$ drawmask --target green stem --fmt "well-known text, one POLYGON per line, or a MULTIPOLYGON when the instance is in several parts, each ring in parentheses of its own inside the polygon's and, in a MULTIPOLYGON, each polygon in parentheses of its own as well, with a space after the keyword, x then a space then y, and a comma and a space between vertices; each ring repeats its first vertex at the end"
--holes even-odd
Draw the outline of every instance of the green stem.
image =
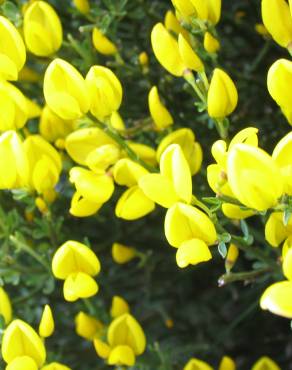
POLYGON ((268 41, 267 41, 262 48, 253 62, 248 70, 249 72, 249 73, 254 71, 256 70, 258 66, 265 57, 269 50, 270 46, 270 42, 268 41))
POLYGON ((206 91, 208 91, 209 87, 209 83, 205 70, 201 71, 203 72, 199 72, 199 75, 204 84, 206 91))
POLYGON ((89 113, 88 116, 93 122, 109 136, 116 142, 118 143, 121 148, 125 150, 125 151, 129 157, 129 158, 138 163, 151 172, 158 172, 157 168, 153 167, 140 158, 130 147, 126 142, 122 136, 114 129, 108 125, 97 120, 94 116, 89 113))
POLYGON ((94 316, 96 313, 95 307, 94 306, 90 300, 88 299, 83 299, 83 301, 85 305, 89 312, 89 314, 94 316))
POLYGON ((51 272, 50 266, 47 263, 47 262, 42 259, 42 257, 29 246, 23 242, 21 241, 16 237, 12 235, 9 238, 9 239, 16 247, 30 255, 32 257, 37 261, 49 272, 51 272))
POLYGON ((223 275, 218 279, 218 283, 219 287, 221 287, 233 282, 238 281, 248 281, 253 280, 257 277, 261 275, 271 271, 271 267, 266 267, 264 268, 258 269, 251 271, 242 272, 236 273, 228 273, 223 275))
POLYGON ((191 71, 187 70, 184 74, 184 78, 194 90, 202 102, 206 104, 206 99, 205 97, 198 86, 195 79, 193 74, 191 71))
POLYGON ((198 206, 200 208, 212 219, 214 218, 214 215, 209 209, 206 205, 197 198, 195 197, 197 196, 192 195, 192 197, 191 204, 195 206, 198 206))
POLYGON ((227 118, 222 118, 224 119, 216 119, 214 120, 216 128, 218 132, 220 137, 225 140, 226 139, 228 138, 228 130, 229 122, 227 118))

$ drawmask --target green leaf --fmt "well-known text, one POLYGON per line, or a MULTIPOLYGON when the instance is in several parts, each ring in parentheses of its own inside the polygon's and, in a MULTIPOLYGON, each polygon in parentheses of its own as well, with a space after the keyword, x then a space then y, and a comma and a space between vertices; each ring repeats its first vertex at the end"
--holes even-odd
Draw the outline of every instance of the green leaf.
POLYGON ((284 213, 283 214, 283 222, 285 226, 287 226, 291 216, 291 210, 289 209, 285 209, 284 213))
POLYGON ((218 245, 218 250, 223 259, 225 259, 227 254, 227 249, 226 245, 222 240, 218 245))

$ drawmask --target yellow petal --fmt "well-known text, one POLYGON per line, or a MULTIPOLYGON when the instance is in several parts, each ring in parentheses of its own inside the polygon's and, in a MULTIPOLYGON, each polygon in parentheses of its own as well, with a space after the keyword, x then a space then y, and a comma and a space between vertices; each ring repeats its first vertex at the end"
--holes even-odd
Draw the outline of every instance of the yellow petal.
POLYGON ((179 52, 184 64, 186 68, 193 70, 197 72, 200 72, 204 70, 204 65, 200 58, 195 52, 192 48, 188 41, 186 40, 182 34, 179 34, 178 40, 179 52))
POLYGON ((133 366, 135 363, 135 355, 133 351, 130 346, 124 345, 119 345, 117 346, 111 350, 108 360, 108 364, 111 365, 120 365, 133 366))
POLYGON ((36 363, 31 357, 27 356, 20 356, 16 358, 11 362, 7 365, 6 370, 38 370, 38 367, 36 363))
POLYGON ((49 305, 45 305, 44 309, 39 326, 39 335, 44 338, 51 336, 53 334, 55 326, 52 311, 49 305))
POLYGON ((101 203, 93 202, 83 197, 80 193, 76 192, 75 192, 72 198, 70 210, 69 209, 70 214, 76 217, 86 217, 90 216, 94 214, 102 207, 103 203, 101 203))
POLYGON ((137 163, 129 159, 125 158, 123 158, 118 161, 114 166, 113 170, 113 174, 115 182, 120 185, 124 185, 128 187, 130 187, 137 184, 140 178, 148 173, 148 172, 144 167, 137 163))
POLYGON ((132 260, 132 259, 136 257, 136 251, 134 248, 123 245, 119 243, 114 243, 112 246, 112 257, 115 262, 119 264, 123 264, 128 262, 132 260))
POLYGON ((273 313, 273 314, 292 319, 292 281, 282 281, 273 284, 266 289, 263 294, 260 301, 260 305, 263 310, 267 310, 273 313))
POLYGON ((41 368, 43 369, 40 370, 71 370, 70 368, 62 364, 56 362, 52 362, 54 363, 51 363, 41 368))
POLYGON ((65 300, 71 302, 75 301, 80 298, 88 298, 94 296, 98 291, 98 286, 95 280, 89 275, 85 273, 81 272, 76 272, 78 273, 73 273, 68 276, 65 281, 63 289, 64 295, 65 300))
POLYGON ((112 55, 117 53, 117 49, 116 45, 107 38, 99 29, 95 27, 93 30, 92 37, 93 44, 96 50, 100 53, 104 55, 112 55))
POLYGON ((266 223, 265 228, 265 237, 268 242, 274 247, 278 247, 288 236, 292 234, 292 219, 290 218, 288 223, 285 227, 284 222, 284 217, 283 212, 273 212, 269 217, 266 223))
POLYGON ((98 338, 94 338, 94 345, 97 355, 102 358, 105 359, 109 357, 111 349, 109 345, 98 338))
POLYGON ((266 356, 262 357, 261 357, 253 366, 251 370, 281 370, 280 368, 273 360, 266 356))
POLYGON ((148 97, 148 103, 151 116, 154 122, 154 123, 158 129, 163 129, 173 124, 173 119, 170 113, 167 109, 162 103, 159 96, 158 91, 156 86, 153 86, 150 91, 148 97))
POLYGON ((221 361, 218 370, 236 370, 236 366, 235 363, 232 358, 228 357, 229 356, 224 356, 221 361))
POLYGON ((121 297, 119 296, 114 296, 112 299, 111 310, 110 308, 110 313, 113 318, 115 318, 129 312, 130 310, 128 303, 121 297))
POLYGON ((5 324, 7 324, 11 321, 12 315, 12 309, 10 300, 8 295, 2 287, 0 287, 0 316, 1 314, 4 318, 5 324))
POLYGON ((93 317, 81 311, 76 315, 75 320, 75 325, 77 334, 82 337, 88 340, 93 340, 95 336, 99 334, 103 330, 104 326, 100 321, 93 317))
POLYGON ((183 370, 212 370, 214 369, 205 362, 195 358, 192 358, 186 365, 183 370))
POLYGON ((187 267, 189 265, 195 265, 199 263, 209 261, 212 257, 210 251, 206 243, 199 239, 191 239, 182 243, 179 247, 177 251, 176 256, 177 265, 181 268, 187 267))

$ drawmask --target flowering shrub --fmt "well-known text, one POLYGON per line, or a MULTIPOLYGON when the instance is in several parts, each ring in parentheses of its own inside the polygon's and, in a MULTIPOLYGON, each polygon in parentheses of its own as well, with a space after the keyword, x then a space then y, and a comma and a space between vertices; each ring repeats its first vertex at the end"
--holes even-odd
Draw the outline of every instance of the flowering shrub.
POLYGON ((291 366, 290 320, 292 316, 292 133, 289 129, 292 122, 292 1, 278 0, 223 2, 219 0, 107 0, 99 1, 7 0, 0 2, 0 334, 1 351, 0 368, 8 370, 87 370, 91 369, 190 370, 290 370, 291 366))

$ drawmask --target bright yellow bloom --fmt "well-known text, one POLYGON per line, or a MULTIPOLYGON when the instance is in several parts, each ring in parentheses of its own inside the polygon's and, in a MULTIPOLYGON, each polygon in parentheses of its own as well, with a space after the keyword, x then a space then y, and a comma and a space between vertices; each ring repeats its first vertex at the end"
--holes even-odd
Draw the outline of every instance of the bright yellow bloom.
POLYGON ((224 356, 221 361, 218 370, 236 370, 236 366, 234 360, 227 356, 224 356))
POLYGON ((126 313, 128 313, 130 312, 130 308, 127 302, 122 297, 118 296, 114 296, 112 299, 112 303, 110 311, 111 316, 114 318, 116 318, 126 313))
POLYGON ((139 181, 139 186, 148 197, 156 203, 166 208, 168 208, 178 201, 182 201, 187 203, 191 203, 192 191, 192 180, 189 165, 185 158, 182 150, 178 144, 172 144, 164 151, 160 159, 160 174, 148 174, 142 177, 139 181))
POLYGON ((27 99, 18 88, 7 82, 0 82, 0 92, 1 96, 0 105, 0 131, 16 130, 22 128, 25 124, 28 118, 29 113, 27 99))
POLYGON ((208 245, 214 244, 217 238, 215 227, 209 217, 199 209, 187 204, 177 203, 167 210, 165 221, 165 226, 164 224, 166 238, 169 244, 174 247, 178 248, 186 241, 193 239, 199 239, 203 241, 208 245))
POLYGON ((53 333, 55 328, 55 325, 53 316, 52 311, 49 305, 45 305, 42 315, 41 320, 39 326, 39 335, 44 338, 50 337, 53 333))
POLYGON ((64 285, 64 296, 66 300, 70 302, 75 301, 79 298, 87 298, 96 294, 98 290, 98 285, 92 277, 97 275, 100 271, 100 263, 94 252, 84 244, 74 241, 68 241, 59 247, 53 257, 52 264, 52 270, 55 277, 62 280, 65 280, 64 285))
POLYGON ((238 95, 236 87, 234 83, 229 76, 229 75, 219 68, 215 68, 208 92, 207 104, 208 106, 208 113, 210 117, 215 118, 222 118, 227 116, 232 113, 235 109, 237 105, 238 99, 238 95))
POLYGON ((87 74, 86 79, 86 85, 88 90, 90 101, 90 110, 93 115, 97 118, 103 121, 105 118, 109 118, 113 112, 118 110, 120 106, 122 101, 122 97, 123 93, 121 83, 113 72, 109 69, 105 67, 101 66, 92 66, 87 74))
POLYGON ((81 167, 73 167, 70 171, 69 175, 70 182, 74 184, 78 193, 84 198, 92 202, 102 204, 108 201, 112 195, 114 190, 114 186, 112 178, 105 173, 106 172, 95 173, 81 167))
POLYGON ((169 126, 173 124, 173 119, 170 113, 167 109, 163 104, 160 99, 157 87, 153 86, 150 91, 148 97, 148 102, 150 113, 155 125, 158 129, 164 129, 169 126))
POLYGON ((64 60, 57 58, 49 64, 44 77, 44 95, 47 104, 53 112, 65 120, 73 120, 82 117, 89 109, 89 98, 85 81, 80 73, 69 63, 64 60))
POLYGON ((0 315, 2 315, 6 324, 7 324, 11 321, 12 315, 12 309, 9 297, 8 295, 2 287, 0 287, 0 315))
POLYGON ((292 249, 290 248, 289 248, 286 253, 284 257, 283 262, 282 269, 283 267, 283 272, 286 278, 291 281, 292 279, 292 249))
POLYGON ((98 356, 103 359, 107 359, 109 356, 111 350, 109 345, 100 339, 96 337, 94 339, 94 347, 98 356))
POLYGON ((179 50, 178 43, 172 35, 167 30, 162 23, 157 23, 153 28, 151 34, 151 41, 153 50, 156 57, 160 64, 170 73, 176 76, 182 76, 184 71, 186 68, 181 57, 179 50))
MULTIPOLYGON (((10 324, 5 331, 3 336, 2 343, 2 355, 5 362, 9 364, 18 358, 23 356, 27 356, 33 360, 39 367, 43 365, 45 361, 46 357, 46 351, 43 343, 41 339, 32 327, 23 321, 21 320, 13 320, 10 324)), ((34 369, 29 360, 27 359, 26 361, 30 362, 30 370, 34 369)))
POLYGON ((5 160, 0 161, 0 189, 13 189, 26 187, 28 185, 29 171, 28 161, 25 153, 23 144, 21 140, 15 131, 7 131, 0 136, 0 158, 5 158, 5 160))
POLYGON ((211 23, 215 25, 219 22, 221 15, 221 0, 207 0, 208 12, 208 19, 211 23))
POLYGON ((90 9, 90 7, 89 0, 73 0, 73 2, 75 6, 81 13, 85 14, 89 13, 90 9))
POLYGON ((116 163, 119 159, 121 155, 119 148, 116 145, 112 144, 106 144, 97 148, 89 153, 86 159, 86 163, 89 168, 96 173, 104 173, 105 170, 110 166, 116 163))
POLYGON ((229 273, 236 262, 238 258, 239 254, 239 251, 236 245, 232 243, 231 243, 228 249, 227 255, 225 261, 225 268, 227 272, 228 273, 229 273))
POLYGON ((189 361, 186 365, 183 370, 212 370, 214 369, 205 362, 201 360, 194 358, 193 358, 189 360, 189 361))
POLYGON ((177 34, 177 35, 182 34, 187 41, 189 41, 190 37, 188 31, 187 31, 182 27, 174 13, 171 11, 169 9, 165 15, 164 22, 165 28, 169 31, 171 31, 177 34))
POLYGON ((292 235, 292 218, 290 218, 288 224, 284 226, 284 216, 283 212, 273 212, 269 217, 266 223, 265 228, 265 237, 268 242, 274 247, 278 247, 288 236, 292 235))
POLYGON ((57 115, 47 106, 45 106, 42 111, 40 119, 39 128, 40 133, 46 140, 50 142, 54 142, 60 138, 64 138, 68 135, 74 130, 75 126, 75 122, 72 120, 65 120, 61 118, 57 115))
POLYGON ((208 16, 208 5, 206 1, 207 0, 172 0, 172 3, 185 19, 191 16, 204 20, 207 20, 208 16))
POLYGON ((41 368, 43 369, 40 370, 71 370, 70 368, 62 364, 56 362, 52 362, 54 363, 51 363, 41 368))
POLYGON ((182 34, 179 34, 178 41, 179 52, 183 62, 186 68, 193 70, 197 72, 202 72, 204 69, 204 65, 202 61, 192 48, 188 41, 186 40, 182 34))
POLYGON ((273 360, 266 356, 262 357, 261 357, 253 366, 251 370, 281 370, 280 368, 273 360))
POLYGON ((19 71, 21 70, 25 63, 26 57, 26 52, 24 43, 18 31, 15 27, 6 17, 0 16, 0 38, 2 41, 0 45, 0 80, 17 80, 19 71))
POLYGON ((199 239, 194 238, 183 242, 179 247, 176 254, 176 260, 177 264, 180 268, 184 268, 191 264, 191 265, 195 265, 202 262, 205 262, 211 259, 212 257, 211 253, 206 243, 199 239))
POLYGON ((92 37, 92 41, 95 48, 98 52, 104 55, 113 55, 117 53, 117 49, 116 45, 105 36, 99 29, 95 27, 93 30, 92 37))
POLYGON ((263 310, 268 310, 274 314, 291 319, 292 319, 292 281, 282 281, 273 284, 266 289, 263 294, 260 301, 260 305, 263 310))
POLYGON ((124 159, 121 159, 114 165, 113 172, 114 179, 117 184, 122 185, 129 187, 136 185, 141 177, 147 174, 148 174, 148 172, 144 167, 137 163, 127 158, 122 158, 124 159))
POLYGON ((25 139, 24 143, 24 147, 27 158, 28 159, 30 176, 29 183, 30 187, 31 187, 41 194, 48 190, 53 189, 56 184, 57 184, 62 167, 62 164, 60 156, 56 149, 39 135, 31 135, 25 139))
POLYGON ((121 131, 125 130, 126 127, 124 122, 120 114, 116 111, 114 111, 111 115, 109 121, 110 122, 106 122, 116 130, 121 131))
MULTIPOLYGON (((131 141, 127 141, 128 146, 136 153, 138 157, 147 163, 151 166, 155 167, 157 166, 156 153, 155 149, 149 146, 144 144, 131 141)), ((124 153, 125 155, 126 157, 126 153, 124 153)))
POLYGON ((182 128, 172 132, 164 137, 161 141, 157 149, 157 160, 160 161, 161 156, 167 147, 172 144, 176 144, 180 145, 185 157, 189 164, 192 175, 196 174, 199 170, 201 166, 203 155, 201 147, 199 143, 195 141, 195 136, 192 130, 188 128, 182 128))
POLYGON ((220 48, 220 44, 218 40, 209 32, 206 32, 204 36, 204 46, 205 50, 209 53, 216 53, 220 48))
POLYGON ((38 370, 38 367, 36 363, 31 357, 27 356, 20 356, 16 358, 13 361, 8 364, 5 370, 24 370, 22 369, 29 370, 38 370))
POLYGON ((272 97, 277 103, 280 106, 287 109, 291 107, 292 97, 292 93, 290 88, 292 81, 292 62, 288 60, 284 59, 279 59, 271 66, 268 72, 267 80, 267 84, 269 92, 272 97))
POLYGON ((51 5, 44 1, 35 1, 29 5, 24 14, 24 19, 23 26, 25 42, 28 50, 35 55, 45 57, 53 54, 58 51, 62 43, 63 35, 62 26, 58 15, 51 5))
MULTIPOLYGON (((229 203, 224 203, 222 206, 222 211, 225 216, 232 219, 239 220, 247 218, 254 215, 256 213, 252 210, 246 210, 241 208, 240 206, 229 203)), ((221 190, 224 189, 224 185, 222 188, 221 186, 221 190)), ((225 190, 227 188, 225 185, 225 190)), ((228 183, 224 184, 227 185, 228 183)))
POLYGON ((283 183, 280 171, 271 157, 264 150, 245 144, 236 144, 229 150, 227 166, 228 181, 233 193, 239 201, 247 207, 261 211, 265 210, 276 205, 279 198, 283 192, 283 183), (270 187, 266 187, 268 183, 270 187))
POLYGON ((100 321, 93 317, 81 311, 76 315, 75 320, 75 325, 77 334, 82 337, 90 341, 94 339, 96 335, 97 335, 103 331, 104 326, 100 321))
POLYGON ((101 203, 93 202, 83 197, 80 193, 76 191, 73 196, 71 200, 70 210, 69 211, 70 214, 76 217, 87 217, 93 215, 102 207, 103 203, 101 203))
POLYGON ((265 37, 268 36, 269 36, 269 32, 268 31, 264 25, 265 24, 259 23, 258 22, 255 26, 255 28, 256 32, 265 37))
POLYGON ((283 47, 287 48, 292 41, 292 20, 290 11, 288 3, 284 0, 262 0, 262 6, 261 4, 262 12, 262 16, 263 22, 266 28, 276 42, 283 47))
POLYGON ((77 163, 82 165, 86 165, 86 161, 90 153, 97 148, 104 145, 109 144, 116 144, 103 130, 93 127, 95 128, 86 128, 80 129, 74 132, 67 136, 65 144, 66 150, 71 158, 77 163))
POLYGON ((119 264, 123 264, 128 262, 132 260, 132 259, 136 257, 136 252, 135 248, 130 247, 123 245, 119 243, 114 243, 112 246, 112 257, 115 262, 119 264))

